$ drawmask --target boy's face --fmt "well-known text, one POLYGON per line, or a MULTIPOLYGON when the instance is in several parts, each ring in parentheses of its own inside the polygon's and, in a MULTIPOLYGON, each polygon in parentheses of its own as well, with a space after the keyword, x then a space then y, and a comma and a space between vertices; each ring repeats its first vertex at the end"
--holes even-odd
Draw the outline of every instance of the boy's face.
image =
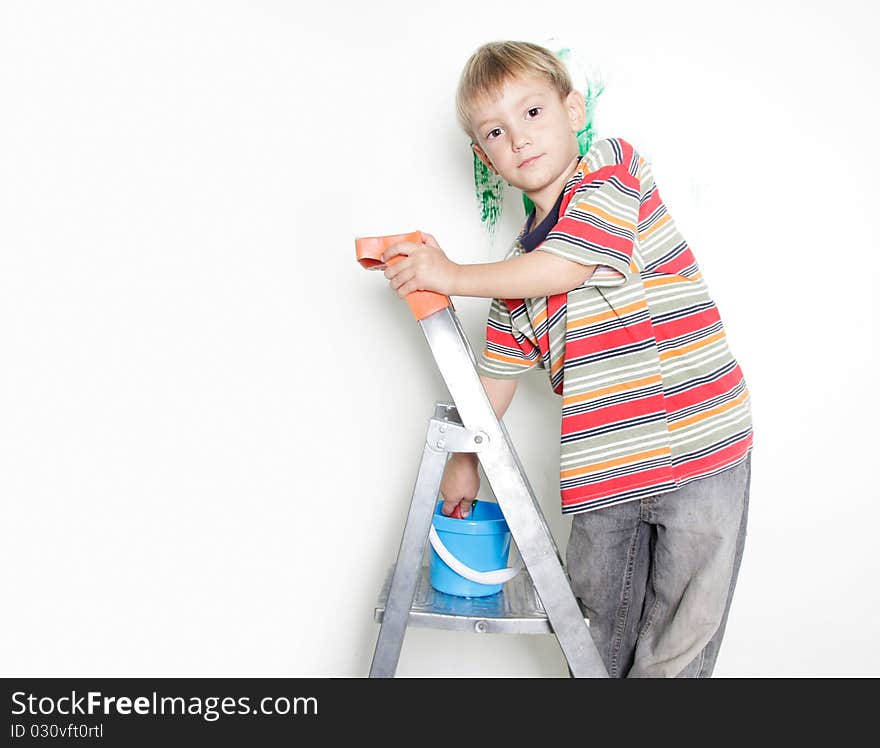
POLYGON ((480 159, 494 172, 531 197, 565 180, 571 173, 579 153, 576 134, 585 125, 584 96, 575 90, 562 100, 554 88, 543 78, 518 76, 507 80, 494 98, 484 97, 473 104, 470 121, 476 138, 473 149, 480 159))

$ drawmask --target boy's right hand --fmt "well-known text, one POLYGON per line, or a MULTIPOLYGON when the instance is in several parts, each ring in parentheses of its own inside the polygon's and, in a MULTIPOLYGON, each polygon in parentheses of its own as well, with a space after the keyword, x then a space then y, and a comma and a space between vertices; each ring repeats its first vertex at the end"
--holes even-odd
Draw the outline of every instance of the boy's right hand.
POLYGON ((463 519, 469 516, 471 508, 479 490, 480 484, 477 455, 471 453, 454 453, 447 462, 440 488, 444 501, 441 512, 448 517, 460 504, 460 512, 463 519))

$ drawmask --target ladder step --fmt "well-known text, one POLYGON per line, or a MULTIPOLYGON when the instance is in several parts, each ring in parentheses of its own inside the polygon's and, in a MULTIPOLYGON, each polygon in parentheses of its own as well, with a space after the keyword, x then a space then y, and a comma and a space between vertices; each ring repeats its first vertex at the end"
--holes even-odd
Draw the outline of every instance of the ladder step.
MULTIPOLYGON (((553 632, 546 613, 536 593, 529 572, 524 568, 497 593, 487 597, 467 598, 450 595, 435 590, 429 583, 429 566, 423 565, 420 572, 413 601, 408 618, 408 625, 449 630, 483 633, 548 634, 553 632)), ((394 565, 389 568, 374 614, 374 621, 381 624, 388 597, 394 565)))

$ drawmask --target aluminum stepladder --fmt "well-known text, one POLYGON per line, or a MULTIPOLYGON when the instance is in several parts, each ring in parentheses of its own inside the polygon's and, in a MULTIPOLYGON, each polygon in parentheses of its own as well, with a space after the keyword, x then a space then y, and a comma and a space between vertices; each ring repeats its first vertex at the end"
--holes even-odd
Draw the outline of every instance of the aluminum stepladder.
MULTIPOLYGON (((425 445, 396 561, 391 567, 373 616, 380 625, 369 677, 394 677, 407 625, 484 633, 555 633, 573 677, 609 677, 593 641, 584 614, 572 591, 556 545, 504 425, 495 414, 477 373, 474 355, 448 297, 419 290, 406 298, 420 325, 454 404, 438 402, 428 425, 425 445), (422 563, 447 457, 454 452, 475 452, 504 516, 525 568, 496 594, 485 598, 461 598, 432 590, 428 581, 428 568, 422 563)), ((363 267, 379 269, 383 250, 400 241, 424 242, 421 233, 356 239, 357 258, 363 267)))

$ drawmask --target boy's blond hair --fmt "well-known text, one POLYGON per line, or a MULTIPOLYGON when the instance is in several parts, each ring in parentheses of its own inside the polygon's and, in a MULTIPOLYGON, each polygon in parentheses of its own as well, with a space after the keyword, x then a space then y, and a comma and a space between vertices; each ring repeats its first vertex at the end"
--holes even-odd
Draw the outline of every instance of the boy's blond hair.
POLYGON ((544 77, 563 99, 573 90, 570 74, 564 63, 548 49, 529 42, 501 41, 487 43, 478 48, 467 61, 460 77, 456 97, 456 107, 459 123, 472 140, 476 140, 470 121, 471 108, 478 99, 494 96, 508 79, 519 75, 544 77))

